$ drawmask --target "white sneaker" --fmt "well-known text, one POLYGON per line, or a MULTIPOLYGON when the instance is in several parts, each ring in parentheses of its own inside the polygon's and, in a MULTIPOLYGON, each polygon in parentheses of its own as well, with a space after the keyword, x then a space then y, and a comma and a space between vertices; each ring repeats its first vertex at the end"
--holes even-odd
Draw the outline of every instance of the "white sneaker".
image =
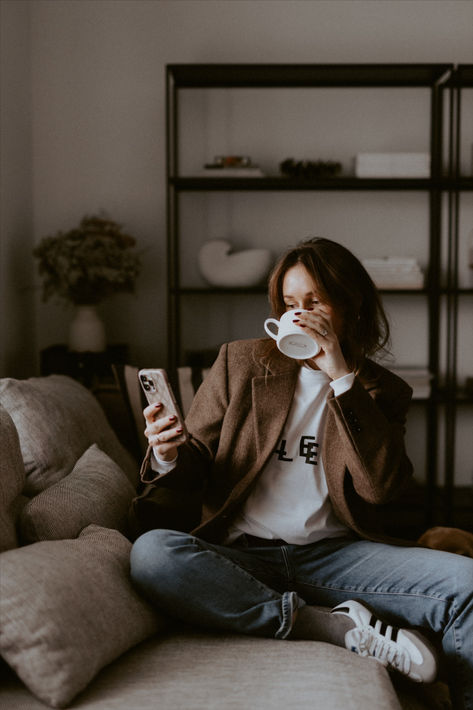
POLYGON ((356 626, 345 634, 345 642, 346 648, 362 656, 370 657, 391 669, 398 671, 412 680, 418 682, 431 683, 435 679, 437 671, 437 661, 435 651, 423 636, 416 631, 398 628, 388 625, 377 617, 366 607, 357 601, 349 600, 333 608, 331 613, 347 615, 356 626))

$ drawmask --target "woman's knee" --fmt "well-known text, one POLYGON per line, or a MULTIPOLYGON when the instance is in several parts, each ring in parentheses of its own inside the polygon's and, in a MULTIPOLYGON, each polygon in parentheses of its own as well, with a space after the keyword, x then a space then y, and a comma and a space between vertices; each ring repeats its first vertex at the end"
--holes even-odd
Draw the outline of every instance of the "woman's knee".
POLYGON ((461 595, 463 598, 462 604, 468 603, 470 607, 473 603, 473 559, 462 555, 451 555, 451 553, 447 553, 449 557, 453 556, 455 558, 453 562, 451 562, 451 579, 457 595, 461 595))
POLYGON ((176 531, 163 529, 156 529, 147 532, 140 536, 135 542, 132 547, 130 557, 130 572, 132 580, 139 585, 146 585, 149 583, 156 583, 159 578, 164 578, 172 573, 173 561, 173 550, 175 549, 177 538, 182 538, 183 534, 176 531))

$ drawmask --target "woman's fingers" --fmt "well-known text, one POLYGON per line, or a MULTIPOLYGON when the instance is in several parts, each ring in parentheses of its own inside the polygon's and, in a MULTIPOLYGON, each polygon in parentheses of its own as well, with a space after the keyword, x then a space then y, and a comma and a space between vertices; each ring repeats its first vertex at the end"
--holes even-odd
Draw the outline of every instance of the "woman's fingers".
POLYGON ((330 320, 326 316, 316 312, 312 313, 307 313, 295 314, 294 321, 301 327, 310 328, 317 334, 323 337, 325 337, 332 332, 332 328, 330 320))
POLYGON ((157 450, 160 457, 164 460, 174 460, 177 455, 177 446, 174 440, 183 433, 183 427, 178 421, 176 415, 157 418, 162 408, 162 403, 157 403, 148 406, 142 411, 147 425, 144 432, 150 446, 157 450))
POLYGON ((175 415, 171 415, 171 416, 160 418, 156 420, 149 423, 144 432, 147 437, 159 435, 162 432, 169 428, 177 423, 177 418, 175 415))
POLYGON ((182 434, 183 430, 182 426, 178 426, 176 427, 163 429, 159 432, 148 436, 148 440, 151 446, 160 446, 164 444, 170 444, 174 445, 174 439, 182 434))
POLYGON ((157 415, 162 407, 162 403, 155 403, 149 405, 143 410, 143 414, 147 424, 151 424, 154 422, 157 415))

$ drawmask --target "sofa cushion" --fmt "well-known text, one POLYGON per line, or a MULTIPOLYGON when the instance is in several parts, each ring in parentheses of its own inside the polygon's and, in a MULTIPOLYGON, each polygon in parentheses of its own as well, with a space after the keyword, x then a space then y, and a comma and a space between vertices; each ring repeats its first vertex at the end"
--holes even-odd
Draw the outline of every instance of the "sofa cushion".
POLYGON ((108 422, 102 409, 92 394, 82 385, 68 377, 60 375, 20 380, 8 378, 0 380, 0 402, 12 417, 18 432, 27 477, 24 492, 31 497, 58 481, 71 472, 76 462, 91 444, 95 443, 123 469, 135 486, 138 479, 137 466, 128 452, 121 445, 108 422))
MULTIPOLYGON (((215 710, 323 710, 400 710, 400 705, 386 669, 380 664, 360 657, 336 646, 309 641, 288 641, 222 634, 173 633, 143 642, 102 670, 73 706, 85 710, 215 710)), ((0 696, 3 710, 44 710, 44 706, 29 695, 27 690, 13 679, 5 679, 0 696)), ((436 704, 408 703, 401 705, 408 710, 434 710, 436 704)))
POLYGON ((94 443, 76 463, 71 473, 30 500, 23 510, 20 519, 20 535, 23 542, 72 538, 77 537, 81 530, 90 524, 94 524, 127 532, 127 515, 134 493, 134 489, 126 475, 116 463, 94 443))
POLYGON ((16 521, 18 510, 18 504, 25 481, 25 470, 21 453, 18 436, 14 423, 6 410, 0 405, 0 515, 0 552, 17 547, 18 543, 16 529, 16 521))
POLYGON ((129 580, 129 556, 131 544, 117 531, 89 525, 76 540, 45 541, 2 553, 0 560, 0 653, 34 695, 53 707, 64 707, 92 680, 99 670, 137 643, 158 632, 165 625, 160 617, 134 590, 129 580))

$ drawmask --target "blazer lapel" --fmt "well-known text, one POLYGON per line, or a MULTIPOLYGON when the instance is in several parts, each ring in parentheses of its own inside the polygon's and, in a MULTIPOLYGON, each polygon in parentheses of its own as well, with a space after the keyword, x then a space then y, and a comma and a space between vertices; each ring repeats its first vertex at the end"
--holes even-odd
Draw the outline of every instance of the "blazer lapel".
POLYGON ((277 374, 270 374, 253 378, 252 385, 253 410, 257 452, 259 466, 263 466, 276 447, 291 405, 297 380, 298 370, 297 365, 277 374))

